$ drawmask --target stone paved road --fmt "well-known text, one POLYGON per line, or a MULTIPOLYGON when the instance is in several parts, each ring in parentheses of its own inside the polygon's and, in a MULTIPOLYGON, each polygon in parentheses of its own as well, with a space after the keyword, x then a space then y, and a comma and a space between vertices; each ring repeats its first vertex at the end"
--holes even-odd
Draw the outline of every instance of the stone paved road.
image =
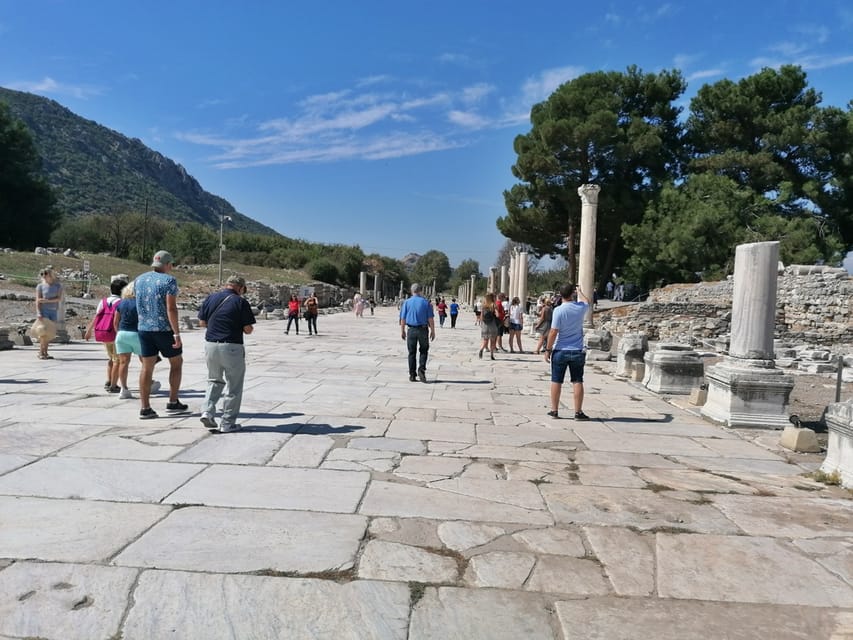
POLYGON ((199 423, 197 410, 205 388, 201 331, 187 333, 183 396, 195 414, 166 418, 164 394, 153 400, 161 419, 138 421, 138 401, 122 400, 102 392, 103 353, 99 344, 75 344, 53 348, 54 361, 38 361, 32 348, 0 352, 0 637, 97 640, 334 638, 437 639, 830 639, 853 639, 853 512, 850 492, 818 484, 801 474, 815 468, 815 459, 793 458, 772 449, 778 434, 740 434, 714 426, 631 383, 612 379, 608 362, 588 368, 586 412, 596 419, 586 423, 546 417, 547 367, 538 356, 501 354, 496 362, 476 358, 477 331, 464 314, 457 330, 437 330, 426 384, 409 382, 393 309, 358 320, 349 314, 320 317, 321 336, 282 336, 283 323, 263 320, 247 343, 249 361, 242 433, 211 436, 199 423))

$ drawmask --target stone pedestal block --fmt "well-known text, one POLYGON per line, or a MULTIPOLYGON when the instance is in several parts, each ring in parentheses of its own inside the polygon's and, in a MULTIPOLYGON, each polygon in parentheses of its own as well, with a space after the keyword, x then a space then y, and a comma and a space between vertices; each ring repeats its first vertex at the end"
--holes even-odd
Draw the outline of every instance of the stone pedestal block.
POLYGON ((643 359, 645 354, 648 350, 648 337, 643 333, 637 333, 633 334, 625 334, 620 341, 617 356, 617 362, 615 376, 620 377, 631 377, 632 368, 637 364, 642 365, 644 372, 644 364, 643 359))
POLYGON ((612 335, 609 331, 600 329, 594 330, 586 330, 584 333, 584 342, 587 353, 587 360, 598 361, 609 361, 611 358, 612 335))
MULTIPOLYGON (((32 346, 33 344, 32 338, 26 333, 10 332, 6 338, 6 339, 10 340, 17 346, 32 346)), ((3 339, 3 333, 1 328, 0 330, 0 343, 3 339)))
MULTIPOLYGON (((13 348, 15 343, 10 339, 10 332, 12 330, 8 327, 0 327, 0 350, 8 350, 13 348)), ((16 337, 19 334, 13 333, 16 337)))
POLYGON ((816 434, 813 430, 806 428, 799 428, 789 425, 784 429, 778 445, 796 452, 813 453, 821 452, 821 448, 817 440, 816 434))
POLYGON ((782 428, 789 425, 788 416, 786 411, 794 381, 792 377, 773 367, 773 360, 748 360, 726 357, 723 362, 709 369, 706 375, 708 386, 708 399, 701 412, 703 416, 730 427, 782 428))
POLYGON ((706 403, 707 399, 707 389, 705 385, 695 388, 691 392, 690 397, 688 401, 690 405, 697 406, 702 406, 706 403))
POLYGON ((828 429, 828 448, 826 457, 821 467, 821 471, 828 474, 839 473, 843 487, 853 490, 853 398, 842 403, 836 403, 829 405, 825 417, 828 429))
POLYGON ((660 343, 655 351, 646 353, 644 357, 645 367, 644 386, 656 393, 678 395, 689 395, 693 389, 701 385, 704 381, 704 364, 698 353, 689 346, 672 343, 660 343))

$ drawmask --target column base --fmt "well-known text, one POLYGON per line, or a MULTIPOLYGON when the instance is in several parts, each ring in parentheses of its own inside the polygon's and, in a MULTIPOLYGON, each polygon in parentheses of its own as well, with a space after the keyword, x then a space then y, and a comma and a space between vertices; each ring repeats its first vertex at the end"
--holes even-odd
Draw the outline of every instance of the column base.
POLYGON ((829 434, 827 455, 820 470, 827 474, 838 473, 842 484, 845 488, 853 489, 853 399, 843 403, 836 403, 829 405, 825 416, 829 434))
POLYGON ((707 373, 708 391, 707 401, 700 413, 712 421, 736 428, 783 428, 789 425, 787 410, 790 394, 794 385, 793 377, 786 375, 780 370, 772 368, 772 361, 758 360, 743 360, 727 357, 723 362, 710 368, 707 373))
POLYGON ((660 343, 656 350, 645 353, 644 357, 645 371, 643 385, 655 393, 675 395, 689 395, 693 390, 703 384, 704 378, 704 364, 699 354, 687 345, 683 345, 672 343, 660 343))

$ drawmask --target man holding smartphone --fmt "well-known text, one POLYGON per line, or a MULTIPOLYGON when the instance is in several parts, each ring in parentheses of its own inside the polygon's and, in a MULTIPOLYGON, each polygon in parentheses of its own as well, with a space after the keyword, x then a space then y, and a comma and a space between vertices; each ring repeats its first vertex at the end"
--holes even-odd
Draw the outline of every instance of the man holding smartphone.
POLYGON ((551 410, 548 415, 557 419, 562 388, 567 368, 570 374, 570 380, 573 386, 574 419, 580 421, 590 420, 582 410, 584 394, 583 377, 586 355, 583 342, 583 322, 589 307, 589 299, 575 284, 566 284, 560 291, 563 303, 553 309, 551 327, 547 340, 544 355, 545 361, 551 363, 551 377, 550 394, 551 410), (576 292, 578 301, 573 301, 573 296, 576 292))

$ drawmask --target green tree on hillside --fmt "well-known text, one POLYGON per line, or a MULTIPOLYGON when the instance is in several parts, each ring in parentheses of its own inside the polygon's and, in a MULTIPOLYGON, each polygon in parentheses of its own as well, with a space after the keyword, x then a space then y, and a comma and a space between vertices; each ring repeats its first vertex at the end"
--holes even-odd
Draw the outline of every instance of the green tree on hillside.
POLYGON ((431 286, 434 280, 438 291, 443 290, 449 282, 452 271, 446 254, 437 250, 430 250, 420 257, 413 267, 411 276, 413 281, 430 286, 431 286))
POLYGON ((580 216, 580 201, 576 189, 586 182, 602 186, 598 212, 598 255, 603 263, 598 273, 609 273, 615 260, 622 259, 621 224, 639 222, 647 205, 682 162, 680 108, 674 104, 686 88, 679 71, 664 71, 646 74, 633 65, 624 72, 598 72, 583 75, 562 85, 545 101, 533 106, 531 113, 532 131, 515 138, 514 148, 518 158, 511 171, 521 182, 504 192, 507 215, 497 220, 498 229, 509 239, 529 245, 536 255, 567 255, 571 275, 576 271, 575 252, 580 216))
POLYGON ((451 291, 455 292, 460 285, 470 282, 471 275, 475 275, 479 280, 482 276, 478 261, 471 259, 466 259, 461 261, 459 265, 452 271, 452 275, 449 286, 451 291))
POLYGON ((52 231, 62 216, 55 206, 55 196, 40 174, 41 161, 25 125, 12 117, 6 104, 0 102, 0 217, 5 223, 0 226, 0 246, 31 250, 37 245, 48 243, 52 231))

